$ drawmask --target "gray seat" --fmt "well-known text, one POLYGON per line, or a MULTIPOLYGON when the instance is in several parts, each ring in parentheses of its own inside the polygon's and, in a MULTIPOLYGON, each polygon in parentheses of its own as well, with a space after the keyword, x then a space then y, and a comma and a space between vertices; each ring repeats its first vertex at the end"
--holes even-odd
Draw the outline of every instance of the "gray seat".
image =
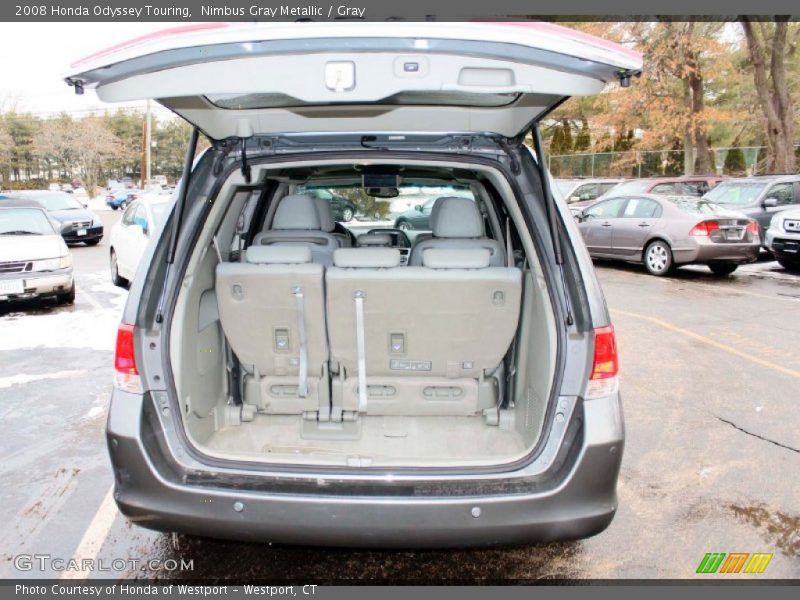
POLYGON ((358 247, 392 247, 392 239, 390 235, 386 233, 374 232, 359 235, 356 241, 358 247))
POLYGON ((489 267, 490 251, 484 248, 458 249, 429 249, 425 254, 425 266, 400 266, 400 252, 393 248, 356 248, 337 250, 334 256, 335 266, 325 270, 326 296, 331 363, 334 376, 331 391, 333 408, 373 415, 474 415, 497 404, 497 385, 491 374, 502 362, 517 329, 521 297, 521 271, 517 268, 489 267))
POLYGON ((450 249, 467 249, 484 248, 490 251, 490 266, 499 267, 506 265, 505 249, 501 243, 485 236, 483 219, 475 201, 461 197, 440 197, 434 204, 431 214, 430 222, 432 231, 432 237, 418 239, 413 246, 409 259, 409 266, 419 266, 423 264, 423 255, 429 248, 450 249))
POLYGON ((352 246, 350 238, 346 233, 342 233, 336 232, 336 224, 330 202, 322 198, 315 198, 320 220, 321 231, 329 233, 335 237, 339 243, 339 247, 346 248, 352 246))
POLYGON ((222 262, 216 268, 216 290, 220 319, 226 338, 248 374, 244 388, 244 401, 267 414, 304 414, 325 417, 329 409, 329 388, 327 370, 328 352, 326 336, 322 264, 311 264, 311 251, 308 247, 275 245, 253 246, 247 249, 244 262, 222 262))
POLYGON ((253 245, 260 245, 303 246, 310 248, 312 255, 312 262, 328 266, 333 265, 333 251, 339 248, 339 241, 332 233, 322 230, 322 222, 316 200, 308 195, 297 194, 286 196, 280 200, 274 215, 271 229, 260 233, 254 237, 253 245))

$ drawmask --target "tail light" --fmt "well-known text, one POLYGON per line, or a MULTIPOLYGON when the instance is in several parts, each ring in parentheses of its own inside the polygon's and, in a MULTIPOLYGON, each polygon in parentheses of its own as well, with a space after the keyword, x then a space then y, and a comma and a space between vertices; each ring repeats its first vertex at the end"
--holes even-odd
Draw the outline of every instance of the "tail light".
POLYGON ((746 225, 746 230, 754 236, 759 236, 760 234, 758 223, 754 221, 752 221, 746 225))
POLYGON ((115 350, 114 364, 115 372, 115 386, 119 389, 130 392, 138 393, 142 393, 142 388, 141 381, 136 364, 134 348, 134 326, 123 322, 118 328, 115 350))
POLYGON ((587 388, 586 399, 594 399, 610 395, 618 391, 618 378, 619 362, 614 330, 612 326, 595 329, 595 336, 593 366, 587 388))
POLYGON ((709 236, 715 231, 719 230, 719 223, 716 221, 705 221, 699 223, 695 225, 689 233, 692 236, 709 236))

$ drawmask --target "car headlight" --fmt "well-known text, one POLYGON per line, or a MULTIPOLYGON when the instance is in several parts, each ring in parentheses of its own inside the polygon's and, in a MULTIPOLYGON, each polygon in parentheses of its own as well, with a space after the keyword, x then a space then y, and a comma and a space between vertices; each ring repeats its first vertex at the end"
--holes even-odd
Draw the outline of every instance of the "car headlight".
POLYGON ((68 268, 72 266, 72 257, 70 253, 61 257, 33 261, 33 271, 50 271, 68 268))
POLYGON ((779 213, 776 213, 771 219, 770 224, 770 228, 775 229, 781 229, 782 227, 783 216, 779 213))

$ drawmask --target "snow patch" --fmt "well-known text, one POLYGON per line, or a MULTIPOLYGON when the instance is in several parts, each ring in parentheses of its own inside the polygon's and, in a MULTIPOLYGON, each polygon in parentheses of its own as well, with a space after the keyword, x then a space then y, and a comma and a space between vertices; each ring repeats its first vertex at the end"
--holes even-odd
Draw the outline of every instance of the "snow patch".
POLYGON ((7 388, 16 385, 21 385, 36 381, 52 379, 60 379, 78 377, 87 374, 89 370, 67 370, 50 373, 34 374, 20 374, 8 377, 0 377, 0 388, 7 388))

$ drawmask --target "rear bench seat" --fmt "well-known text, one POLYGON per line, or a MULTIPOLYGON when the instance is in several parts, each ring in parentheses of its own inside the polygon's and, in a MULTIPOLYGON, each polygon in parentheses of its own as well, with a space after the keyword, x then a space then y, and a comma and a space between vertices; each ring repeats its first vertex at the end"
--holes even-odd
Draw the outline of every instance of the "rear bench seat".
POLYGON ((327 309, 331 365, 334 372, 332 390, 333 410, 356 411, 370 415, 474 415, 497 404, 497 389, 494 379, 486 376, 502 362, 516 332, 520 309, 521 271, 514 267, 490 267, 491 251, 484 248, 454 249, 427 248, 422 255, 423 266, 400 266, 400 252, 391 248, 355 248, 335 250, 334 267, 326 269, 327 309))
POLYGON ((259 411, 271 414, 312 414, 319 410, 321 419, 327 418, 330 402, 327 366, 328 355, 325 326, 323 282, 323 265, 312 263, 312 252, 309 246, 255 245, 246 250, 245 262, 229 262, 218 264, 216 271, 216 288, 221 324, 231 347, 249 374, 244 390, 244 401, 257 407, 259 411))

